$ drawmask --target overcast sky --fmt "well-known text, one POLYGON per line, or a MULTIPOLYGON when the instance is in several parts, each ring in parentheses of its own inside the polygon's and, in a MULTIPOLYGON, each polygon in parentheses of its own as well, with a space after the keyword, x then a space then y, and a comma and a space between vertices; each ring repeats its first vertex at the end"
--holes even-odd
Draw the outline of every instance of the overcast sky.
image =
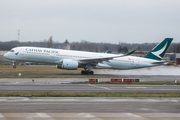
POLYGON ((180 42, 180 0, 0 0, 0 41, 18 40, 18 29, 20 29, 20 41, 42 41, 52 36, 54 41, 64 42, 66 38, 71 42, 85 40, 93 42, 98 42, 115 43, 124 42, 131 43, 160 42, 166 37, 173 37, 175 43, 180 42))

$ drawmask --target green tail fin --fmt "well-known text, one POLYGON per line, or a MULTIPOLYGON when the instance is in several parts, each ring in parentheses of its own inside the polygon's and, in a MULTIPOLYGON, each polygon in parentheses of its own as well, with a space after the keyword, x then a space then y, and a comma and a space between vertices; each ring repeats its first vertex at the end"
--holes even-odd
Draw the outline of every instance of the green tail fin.
POLYGON ((144 56, 144 58, 147 58, 157 60, 161 60, 163 57, 168 48, 171 43, 173 39, 174 38, 165 38, 164 40, 152 49, 149 53, 144 56))

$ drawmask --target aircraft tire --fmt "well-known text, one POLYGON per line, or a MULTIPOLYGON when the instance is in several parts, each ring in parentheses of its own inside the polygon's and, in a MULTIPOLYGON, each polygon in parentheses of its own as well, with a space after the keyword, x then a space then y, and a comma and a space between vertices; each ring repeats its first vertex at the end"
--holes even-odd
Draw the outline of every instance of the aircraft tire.
POLYGON ((92 75, 95 73, 92 71, 89 72, 91 76, 92 75))
POLYGON ((14 70, 16 67, 16 65, 13 65, 14 70))
POLYGON ((85 73, 84 69, 82 72, 81 70, 81 74, 84 75, 85 73))
POLYGON ((92 71, 86 71, 82 70, 81 73, 83 75, 90 75, 88 74, 92 75, 95 73, 92 71))
POLYGON ((85 75, 88 75, 89 73, 89 71, 85 71, 85 75))

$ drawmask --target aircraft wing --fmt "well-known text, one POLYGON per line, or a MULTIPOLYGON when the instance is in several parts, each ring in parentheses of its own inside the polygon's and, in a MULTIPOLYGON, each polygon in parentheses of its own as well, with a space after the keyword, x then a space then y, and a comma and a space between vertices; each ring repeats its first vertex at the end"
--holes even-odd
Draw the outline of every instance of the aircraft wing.
POLYGON ((113 57, 105 57, 93 58, 89 58, 81 59, 80 58, 79 63, 85 63, 83 64, 91 63, 89 64, 93 63, 97 64, 98 63, 102 63, 103 61, 110 62, 108 61, 114 58, 121 57, 122 57, 130 55, 136 51, 137 50, 133 50, 128 53, 124 55, 124 54, 112 56, 113 57))
POLYGON ((108 62, 110 60, 114 58, 121 57, 125 56, 123 55, 115 55, 117 56, 110 57, 106 57, 92 58, 87 58, 81 59, 80 58, 79 63, 102 63, 104 61, 108 62))
POLYGON ((127 56, 133 53, 135 50, 133 50, 128 53, 124 55, 125 54, 116 55, 109 57, 105 57, 91 58, 87 58, 79 59, 78 61, 80 65, 84 66, 89 69, 91 69, 95 67, 97 65, 105 61, 106 62, 110 62, 108 61, 114 58, 122 57, 127 56))

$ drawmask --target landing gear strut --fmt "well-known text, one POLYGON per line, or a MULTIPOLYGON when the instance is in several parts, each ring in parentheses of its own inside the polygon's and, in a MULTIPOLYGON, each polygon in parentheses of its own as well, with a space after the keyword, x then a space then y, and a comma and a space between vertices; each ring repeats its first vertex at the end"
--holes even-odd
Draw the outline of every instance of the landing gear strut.
POLYGON ((12 61, 13 68, 15 69, 16 67, 16 61, 12 61))
POLYGON ((93 75, 95 73, 92 71, 88 70, 88 72, 85 68, 85 70, 82 70, 81 73, 83 75, 93 75))

